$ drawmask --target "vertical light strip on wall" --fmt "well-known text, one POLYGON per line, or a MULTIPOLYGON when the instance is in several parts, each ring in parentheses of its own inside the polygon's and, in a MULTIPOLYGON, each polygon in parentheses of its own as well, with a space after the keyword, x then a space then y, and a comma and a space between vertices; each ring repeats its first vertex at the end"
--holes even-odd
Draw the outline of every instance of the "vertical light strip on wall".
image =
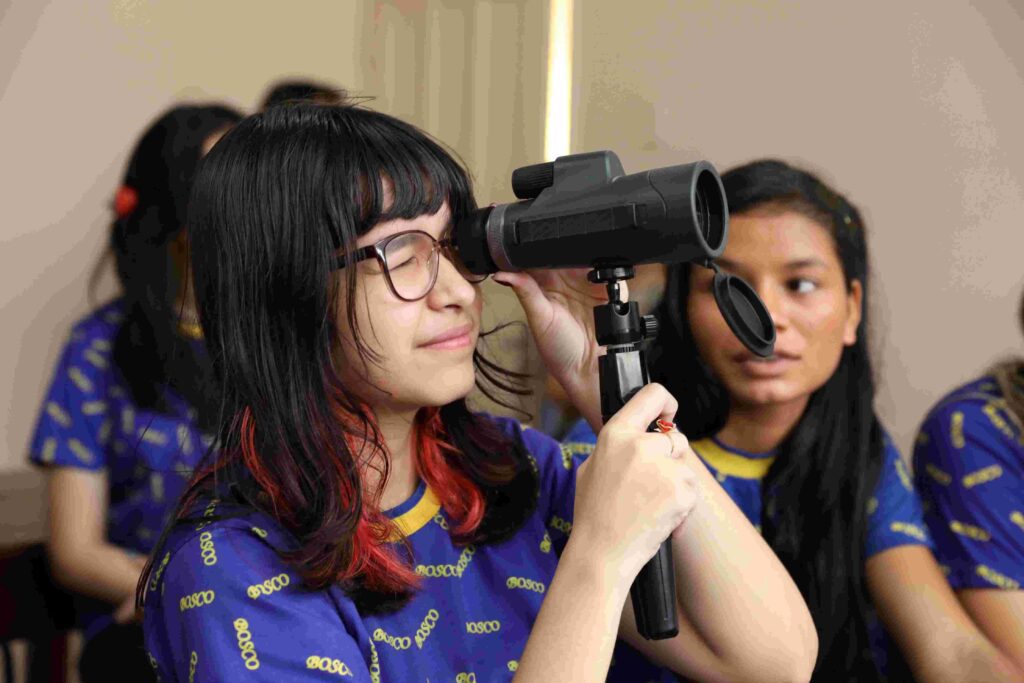
POLYGON ((572 100, 573 0, 550 0, 546 109, 544 144, 544 160, 549 161, 570 152, 572 100))

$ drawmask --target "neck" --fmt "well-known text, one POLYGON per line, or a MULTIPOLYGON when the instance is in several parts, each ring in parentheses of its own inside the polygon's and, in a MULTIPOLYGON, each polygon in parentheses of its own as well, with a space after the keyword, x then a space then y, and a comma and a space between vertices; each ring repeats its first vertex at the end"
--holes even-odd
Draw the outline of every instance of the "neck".
POLYGON ((809 396, 785 403, 768 405, 757 405, 733 403, 730 407, 728 418, 724 427, 717 435, 718 439, 729 446, 754 453, 763 453, 775 449, 782 443, 799 421, 807 405, 809 396))
MULTIPOLYGON (((382 493, 380 504, 381 511, 393 508, 408 499, 414 493, 418 480, 418 476, 413 456, 414 423, 417 411, 395 411, 384 408, 374 409, 377 425, 386 446, 390 472, 382 493)), ((372 468, 366 471, 369 477, 374 477, 376 473, 372 468)), ((371 480, 366 483, 371 487, 376 486, 377 481, 371 480)))

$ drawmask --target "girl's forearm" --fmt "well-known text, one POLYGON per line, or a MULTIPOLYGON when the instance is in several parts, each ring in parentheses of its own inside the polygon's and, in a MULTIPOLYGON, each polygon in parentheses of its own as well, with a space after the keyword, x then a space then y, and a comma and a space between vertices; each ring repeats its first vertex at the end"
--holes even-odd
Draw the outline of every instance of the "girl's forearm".
POLYGON ((76 592, 116 604, 122 602, 134 593, 145 560, 143 556, 135 555, 124 549, 107 543, 59 550, 51 547, 50 552, 57 578, 66 587, 76 592))
POLYGON ((742 680, 808 680, 817 657, 817 636, 813 621, 801 594, 784 567, 763 539, 698 459, 691 456, 690 465, 698 475, 701 499, 673 540, 678 600, 681 608, 713 653, 732 671, 739 672, 742 680))
POLYGON ((520 661, 515 678, 516 683, 526 683, 557 680, 587 682, 600 682, 606 679, 617 634, 617 627, 628 590, 628 580, 618 574, 618 570, 607 563, 588 558, 582 550, 588 547, 587 543, 573 535, 564 551, 520 661))

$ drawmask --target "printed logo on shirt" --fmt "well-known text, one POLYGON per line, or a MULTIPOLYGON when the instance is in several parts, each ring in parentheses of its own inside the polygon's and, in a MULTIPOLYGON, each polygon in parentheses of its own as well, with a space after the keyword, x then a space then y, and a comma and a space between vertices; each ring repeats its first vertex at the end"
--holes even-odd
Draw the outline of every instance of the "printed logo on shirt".
POLYGON ((199 535, 200 545, 200 554, 205 566, 211 566, 217 564, 217 557, 211 532, 205 531, 199 535))
POLYGON ((264 529, 257 527, 251 527, 251 532, 256 535, 262 539, 266 539, 268 535, 264 529))
POLYGON ((476 678, 475 673, 469 672, 461 672, 456 675, 456 683, 476 683, 477 679, 476 678))
POLYGON ((150 486, 153 499, 157 502, 163 501, 164 497, 164 484, 162 475, 154 472, 150 476, 150 486))
POLYGON ((149 662, 155 673, 158 669, 158 663, 151 653, 147 649, 146 654, 149 662))
POLYGON ((484 621, 466 622, 466 629, 468 634, 491 634, 499 631, 501 626, 500 621, 496 620, 492 620, 488 621, 484 621))
POLYGON ((952 481, 953 477, 948 473, 942 470, 933 464, 931 463, 925 463, 925 470, 929 477, 938 483, 943 486, 948 486, 952 481))
POLYGON ((993 425, 1003 434, 1012 440, 1016 440, 1016 436, 1013 429, 1010 425, 999 412, 1000 408, 1005 407, 1007 403, 1002 399, 998 399, 989 402, 984 406, 983 411, 993 425))
POLYGON ((469 545, 461 553, 457 564, 417 565, 414 572, 418 575, 432 578, 461 578, 475 553, 475 546, 469 545))
POLYGON ((905 464, 902 459, 897 459, 895 462, 895 467, 900 481, 906 490, 911 491, 913 490, 913 486, 910 475, 905 464))
POLYGON ((990 583, 1000 588, 1008 590, 1016 590, 1020 588, 1020 583, 1008 577, 985 565, 978 565, 975 570, 976 574, 990 583))
POLYGON ((215 514, 216 507, 219 501, 218 499, 214 499, 209 502, 202 515, 205 521, 200 522, 195 528, 196 532, 202 530, 213 521, 209 519, 215 514))
POLYGON ((108 443, 112 433, 113 421, 109 418, 103 421, 100 426, 97 433, 97 440, 99 444, 105 447, 108 443))
POLYGON ((352 671, 346 664, 340 660, 327 657, 323 657, 312 655, 307 658, 306 663, 307 669, 322 671, 328 673, 333 673, 342 676, 353 677, 352 671))
POLYGON ((904 534, 923 542, 927 541, 927 533, 920 527, 911 523, 901 522, 897 521, 890 524, 890 530, 895 532, 904 534))
POLYGON ((954 520, 949 523, 950 529, 955 533, 976 540, 986 542, 991 539, 990 533, 980 527, 954 520))
POLYGON ((189 609, 192 609, 212 604, 215 598, 215 591, 211 590, 197 592, 180 598, 180 611, 183 612, 189 609))
POLYGON ((61 426, 69 429, 72 425, 72 419, 65 410, 55 402, 51 401, 46 404, 46 413, 61 426))
POLYGON ((412 644, 412 639, 406 636, 399 637, 389 634, 381 628, 376 628, 373 634, 373 640, 379 642, 384 642, 396 650, 406 650, 410 648, 412 644))
POLYGON ((430 609, 427 613, 416 632, 415 637, 415 641, 418 648, 422 649, 424 642, 436 626, 439 615, 436 609, 430 609))
POLYGON ((122 426, 122 430, 125 434, 129 434, 133 433, 135 429, 134 426, 135 414, 133 409, 129 406, 125 406, 122 410, 121 414, 122 426))
POLYGON ((290 578, 287 574, 283 573, 266 580, 259 584, 253 584, 248 587, 246 592, 248 596, 253 599, 258 599, 261 595, 268 596, 279 591, 290 584, 290 578))
POLYGON ((509 577, 506 582, 507 589, 524 589, 533 591, 539 593, 545 593, 546 587, 544 583, 521 577, 509 577))
POLYGON ((87 401, 82 404, 82 413, 85 415, 94 416, 106 412, 107 408, 107 403, 102 400, 95 400, 91 401, 87 401))
POLYGON ((595 447, 595 444, 571 442, 573 443, 564 443, 560 445, 563 467, 567 470, 571 470, 574 455, 588 455, 592 453, 595 447))
POLYGON ((1010 520, 1016 525, 1024 531, 1024 513, 1017 511, 1013 511, 1010 515, 1010 520))
POLYGON ((867 514, 871 515, 878 509, 879 503, 877 499, 873 496, 869 498, 867 505, 867 514))
POLYGON ((54 461, 57 447, 57 440, 53 437, 49 437, 44 440, 40 457, 41 461, 45 463, 50 463, 54 461))
POLYGON ((556 515, 553 515, 549 523, 549 526, 566 534, 571 533, 572 523, 563 519, 556 515))
POLYGON ((518 670, 518 660, 511 660, 507 663, 507 667, 510 672, 514 672, 518 670))
POLYGON ((93 389, 94 389, 93 384, 78 367, 73 366, 69 368, 67 373, 69 378, 75 385, 78 389, 84 393, 92 393, 93 389))
POLYGON ((104 370, 106 369, 108 364, 106 359, 94 349, 87 349, 84 353, 85 358, 90 364, 99 369, 104 370))
POLYGON ((551 551, 552 543, 551 539, 549 534, 545 531, 544 535, 540 543, 539 547, 542 552, 547 553, 551 551))
POLYGON ((168 564, 170 559, 170 554, 168 551, 163 558, 153 574, 149 586, 149 590, 155 590, 164 570, 168 564))
POLYGON ((964 414, 960 411, 956 411, 951 415, 950 434, 950 439, 955 448, 960 449, 964 447, 965 443, 963 431, 964 414))
POLYGON ((254 671, 259 669, 260 665, 257 652, 249 628, 249 623, 243 618, 238 618, 233 622, 236 632, 237 640, 241 656, 247 669, 254 671))
POLYGON ((83 444, 77 438, 71 438, 66 442, 69 448, 79 460, 85 463, 95 463, 95 456, 90 449, 83 444))
POLYGON ((964 488, 971 488, 995 480, 1002 476, 1003 472, 1002 468, 998 465, 992 465, 967 474, 963 477, 962 481, 964 488))
POLYGON ((380 683, 380 666, 378 653, 372 640, 370 640, 369 644, 371 652, 371 659, 369 669, 371 679, 371 683, 380 683))
POLYGON ((446 520, 439 511, 431 520, 443 529, 447 531, 450 528, 446 520))
POLYGON ((179 448, 183 454, 188 455, 192 453, 193 446, 189 428, 183 424, 179 424, 176 428, 176 438, 179 448))
POLYGON ((196 651, 191 651, 190 659, 189 674, 189 683, 194 683, 195 674, 198 658, 196 651))
POLYGON ((169 440, 166 434, 147 426, 141 430, 139 435, 142 441, 158 446, 166 446, 169 440))

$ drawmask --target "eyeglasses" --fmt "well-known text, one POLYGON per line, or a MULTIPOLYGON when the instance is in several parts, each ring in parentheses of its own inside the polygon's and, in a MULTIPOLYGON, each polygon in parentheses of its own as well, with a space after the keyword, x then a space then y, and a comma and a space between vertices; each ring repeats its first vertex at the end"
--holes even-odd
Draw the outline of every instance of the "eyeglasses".
MULTIPOLYGON (((474 274, 468 271, 455 252, 451 239, 447 237, 440 240, 425 232, 417 230, 409 230, 392 235, 376 243, 353 252, 351 262, 356 263, 375 257, 381 266, 390 290, 399 299, 410 302, 424 298, 432 290, 437 278, 441 251, 467 281, 478 284, 488 276, 474 274)), ((345 255, 338 256, 337 268, 341 269, 347 265, 345 255)))

